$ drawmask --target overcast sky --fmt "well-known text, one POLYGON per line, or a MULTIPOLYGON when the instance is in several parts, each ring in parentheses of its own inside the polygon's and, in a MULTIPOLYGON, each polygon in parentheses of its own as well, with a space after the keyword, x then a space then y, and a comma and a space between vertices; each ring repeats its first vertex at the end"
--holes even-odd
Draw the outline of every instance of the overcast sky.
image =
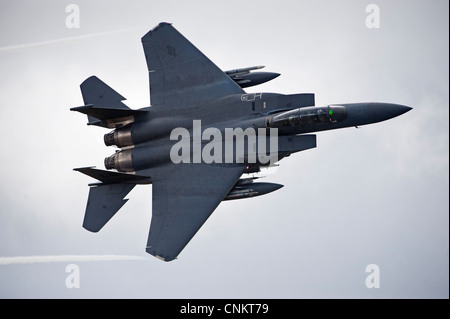
POLYGON ((0 134, 2 138, 0 170, 0 298, 439 298, 449 298, 449 32, 448 0, 421 1, 282 1, 120 1, 0 1, 0 134), (316 105, 372 101, 396 103, 411 106, 413 110, 397 118, 369 126, 318 133, 318 147, 283 159, 275 173, 268 176, 265 181, 285 184, 284 188, 262 197, 222 203, 174 262, 165 263, 144 252, 151 218, 151 186, 138 186, 128 195, 129 201, 99 233, 90 233, 81 227, 91 179, 71 169, 94 165, 103 169, 103 159, 115 151, 103 145, 104 128, 86 126, 86 116, 68 110, 83 103, 79 85, 89 76, 96 75, 125 97, 130 108, 149 106, 148 75, 140 38, 161 21, 168 21, 223 70, 264 64, 267 71, 282 73, 280 77, 266 84, 250 88, 247 92, 316 93, 316 105), (380 271, 380 288, 366 288, 366 265, 376 264, 380 271), (71 2, 79 7, 80 28, 68 28, 66 8, 71 2), (380 28, 368 28, 366 7, 372 3, 379 7, 380 28), (66 284, 68 264, 78 265, 80 287, 69 289, 66 284), (48 256, 12 260, 5 257, 48 256))

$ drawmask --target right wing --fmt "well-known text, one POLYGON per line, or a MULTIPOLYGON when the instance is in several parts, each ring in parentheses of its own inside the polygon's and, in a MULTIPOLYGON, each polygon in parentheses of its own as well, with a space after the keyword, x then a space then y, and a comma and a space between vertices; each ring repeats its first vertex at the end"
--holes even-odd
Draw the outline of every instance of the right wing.
POLYGON ((84 228, 92 232, 98 232, 117 212, 128 200, 123 198, 135 187, 136 184, 103 184, 96 186, 90 187, 89 195, 86 208, 83 224, 84 228))
POLYGON ((199 103, 233 94, 242 94, 246 92, 220 69, 170 24, 166 23, 161 23, 142 37, 142 41, 150 79, 150 97, 152 106, 164 106, 165 109, 178 110, 195 107, 199 103))
POLYGON ((165 261, 174 260, 237 182, 244 170, 243 166, 210 165, 206 164, 175 164, 171 163, 155 169, 152 177, 153 183, 152 218, 146 251, 151 254, 165 261))
POLYGON ((89 195, 84 216, 83 227, 88 230, 94 232, 98 232, 118 211, 128 200, 123 198, 138 184, 146 184, 151 183, 151 178, 147 176, 109 171, 100 170, 93 167, 85 167, 73 169, 101 181, 101 183, 97 183, 89 184, 90 188, 89 195))

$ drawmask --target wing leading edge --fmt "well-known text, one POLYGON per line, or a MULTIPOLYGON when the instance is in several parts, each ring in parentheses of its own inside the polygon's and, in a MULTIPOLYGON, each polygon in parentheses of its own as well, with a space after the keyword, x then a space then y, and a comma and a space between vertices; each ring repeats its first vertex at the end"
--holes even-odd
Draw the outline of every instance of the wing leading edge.
POLYGON ((233 166, 198 164, 175 164, 171 163, 155 170, 153 178, 152 218, 146 251, 151 254, 165 261, 170 261, 175 259, 212 213, 222 200, 230 191, 244 171, 244 166, 233 166))

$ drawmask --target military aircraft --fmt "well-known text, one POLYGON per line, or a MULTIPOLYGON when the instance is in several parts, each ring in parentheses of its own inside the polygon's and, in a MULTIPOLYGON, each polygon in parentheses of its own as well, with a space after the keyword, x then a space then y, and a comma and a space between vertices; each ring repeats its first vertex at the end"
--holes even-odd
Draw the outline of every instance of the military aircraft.
POLYGON ((387 103, 358 103, 315 106, 314 94, 308 93, 286 95, 271 93, 247 93, 243 89, 274 79, 280 74, 268 72, 257 72, 262 66, 227 71, 223 72, 169 23, 161 23, 141 38, 150 79, 150 107, 131 109, 121 101, 126 99, 95 76, 89 77, 80 86, 85 105, 70 109, 88 115, 88 124, 114 130, 104 135, 105 145, 118 147, 113 155, 105 159, 106 171, 87 166, 74 169, 99 181, 91 184, 83 224, 84 229, 97 233, 127 201, 124 197, 138 184, 152 184, 152 216, 146 251, 164 261, 175 259, 222 201, 253 197, 269 193, 283 187, 279 184, 255 182, 258 177, 240 178, 243 174, 258 173, 262 167, 271 166, 290 154, 316 147, 316 135, 307 133, 376 123, 398 116, 410 110, 409 106, 387 103))

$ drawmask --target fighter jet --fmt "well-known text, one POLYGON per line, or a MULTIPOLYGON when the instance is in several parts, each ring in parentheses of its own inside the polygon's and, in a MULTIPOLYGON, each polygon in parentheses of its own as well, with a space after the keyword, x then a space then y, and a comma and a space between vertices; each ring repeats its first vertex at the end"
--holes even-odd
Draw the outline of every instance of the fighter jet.
POLYGON ((126 196, 137 184, 152 184, 152 215, 146 252, 164 261, 171 261, 176 258, 222 201, 254 197, 280 189, 284 185, 257 182, 258 177, 244 174, 257 173, 263 168, 275 165, 286 156, 316 147, 316 136, 313 132, 366 125, 390 119, 409 111, 411 107, 389 103, 357 103, 316 106, 313 93, 287 95, 271 93, 248 93, 242 89, 275 79, 280 74, 268 72, 252 72, 263 68, 261 66, 225 71, 221 70, 169 23, 161 23, 141 38, 150 79, 150 107, 131 109, 122 102, 126 99, 94 75, 80 85, 85 105, 70 109, 88 115, 88 124, 114 130, 104 135, 105 145, 116 147, 115 153, 104 160, 106 170, 89 167, 73 169, 98 180, 90 185, 83 226, 87 231, 98 232, 127 201, 126 196))

